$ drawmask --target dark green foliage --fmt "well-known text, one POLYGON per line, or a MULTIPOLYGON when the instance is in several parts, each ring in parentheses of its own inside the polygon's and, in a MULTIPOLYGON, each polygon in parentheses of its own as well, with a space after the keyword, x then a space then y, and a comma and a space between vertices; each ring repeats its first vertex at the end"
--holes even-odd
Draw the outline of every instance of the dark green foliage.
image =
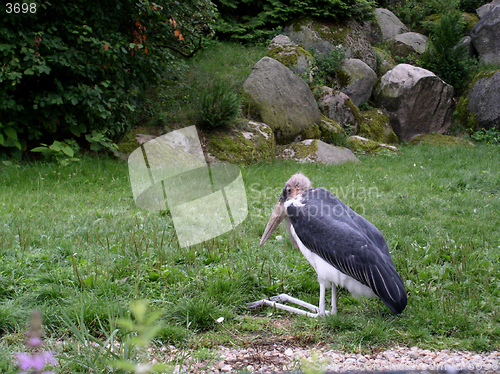
POLYGON ((470 137, 477 142, 481 142, 489 144, 500 144, 500 131, 496 129, 489 129, 487 130, 483 129, 481 130, 476 132, 470 137))
POLYGON ((200 105, 198 117, 198 123, 200 127, 207 129, 223 126, 236 119, 240 112, 241 99, 233 89, 227 82, 217 81, 203 91, 199 101, 200 105))
POLYGON ((342 87, 348 85, 349 77, 338 70, 345 58, 345 55, 340 45, 326 53, 316 53, 313 47, 309 51, 313 57, 313 60, 309 70, 305 75, 305 80, 312 85, 325 85, 333 87, 342 87))
POLYGON ((448 0, 444 1, 438 0, 409 0, 407 1, 399 1, 393 6, 386 4, 385 6, 383 2, 378 4, 382 7, 387 6, 388 9, 392 10, 405 25, 411 30, 419 31, 422 21, 430 15, 443 13, 450 9, 458 9, 462 12, 475 13, 477 8, 489 2, 489 0, 448 0))
POLYGON ((372 17, 375 2, 370 0, 253 0, 214 0, 220 14, 216 28, 217 33, 224 37, 241 40, 258 41, 268 38, 273 33, 272 29, 283 25, 296 18, 305 16, 334 21, 350 18, 365 20, 372 17))
POLYGON ((460 8, 463 12, 474 13, 476 12, 476 9, 485 4, 491 2, 488 0, 460 0, 460 8))
POLYGON ((23 152, 41 144, 52 144, 54 140, 77 138, 85 145, 85 134, 101 134, 111 139, 116 139, 130 127, 131 115, 135 109, 137 97, 147 86, 157 82, 168 73, 172 76, 176 74, 176 58, 169 46, 188 55, 202 36, 211 32, 210 25, 213 15, 213 4, 206 0, 172 1, 127 0, 116 2, 103 2, 95 0, 76 0, 71 2, 49 1, 37 3, 36 12, 7 14, 2 6, 2 25, 0 29, 0 66, 0 153, 8 152, 20 157, 23 152))
POLYGON ((435 9, 424 1, 420 1, 410 0, 396 5, 393 7, 389 7, 402 22, 411 30, 415 30, 426 17, 437 12, 435 9))
POLYGON ((445 12, 435 26, 433 32, 430 37, 430 42, 426 51, 421 57, 420 62, 421 66, 433 72, 446 82, 454 87, 456 95, 462 92, 472 71, 475 66, 475 60, 469 57, 464 46, 460 45, 463 35, 464 25, 462 21, 460 12, 456 10, 450 10, 445 12))

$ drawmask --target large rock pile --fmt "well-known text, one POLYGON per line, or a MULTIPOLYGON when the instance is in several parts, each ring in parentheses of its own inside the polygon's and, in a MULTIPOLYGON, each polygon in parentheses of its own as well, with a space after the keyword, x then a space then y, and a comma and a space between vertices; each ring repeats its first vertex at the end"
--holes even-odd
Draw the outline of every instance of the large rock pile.
MULTIPOLYGON (((365 153, 381 150, 398 151, 393 145, 400 140, 422 142, 430 133, 435 138, 449 129, 454 108, 453 88, 430 71, 407 64, 396 64, 390 55, 400 57, 417 56, 425 52, 428 37, 410 30, 388 9, 375 9, 375 20, 362 25, 353 20, 335 24, 308 19, 302 19, 284 28, 284 34, 276 36, 269 45, 268 55, 256 63, 251 74, 243 85, 244 111, 250 121, 226 137, 220 134, 209 142, 212 152, 222 158, 236 162, 247 162, 249 155, 259 160, 267 160, 275 155, 303 162, 337 163, 356 159, 351 151, 331 144, 343 144, 365 153), (332 86, 312 85, 315 74, 315 57, 341 47, 345 54, 345 59, 332 86), (226 143, 232 138, 238 157, 229 158, 221 145, 226 143), (390 46, 390 54, 369 44, 384 41, 390 46), (377 106, 369 111, 371 105, 377 106)), ((500 70, 480 73, 458 105, 460 116, 472 131, 484 128, 500 127, 500 70)), ((480 19, 463 43, 469 43, 471 53, 477 53, 484 63, 500 63, 500 0, 495 0, 477 10, 480 19)))

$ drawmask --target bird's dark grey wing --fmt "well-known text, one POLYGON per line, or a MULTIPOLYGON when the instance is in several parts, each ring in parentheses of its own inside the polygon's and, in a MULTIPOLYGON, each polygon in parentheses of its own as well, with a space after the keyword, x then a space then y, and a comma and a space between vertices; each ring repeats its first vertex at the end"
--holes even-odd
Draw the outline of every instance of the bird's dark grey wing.
POLYGON ((382 300, 393 313, 397 314, 402 312, 407 302, 406 292, 402 281, 389 254, 388 248, 382 235, 374 226, 362 217, 356 214, 327 190, 315 188, 310 190, 303 195, 302 206, 290 205, 287 210, 288 216, 298 237, 306 247, 337 269, 371 288, 382 300))

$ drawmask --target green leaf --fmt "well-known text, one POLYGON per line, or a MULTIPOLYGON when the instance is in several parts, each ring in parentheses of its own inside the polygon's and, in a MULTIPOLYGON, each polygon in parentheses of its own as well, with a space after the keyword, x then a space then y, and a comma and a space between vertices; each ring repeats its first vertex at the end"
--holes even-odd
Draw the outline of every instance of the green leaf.
POLYGON ((0 145, 4 145, 4 141, 5 141, 3 136, 4 135, 0 134, 0 145))
POLYGON ((63 148, 62 147, 62 152, 66 154, 67 156, 72 157, 74 156, 74 151, 71 147, 67 146, 63 148))
POLYGON ((47 151, 47 147, 37 147, 30 150, 32 152, 41 152, 43 153, 47 151))
POLYGON ((10 138, 14 140, 17 140, 17 132, 12 127, 8 127, 4 129, 5 134, 10 138))
POLYGON ((91 150, 96 151, 100 150, 102 148, 100 144, 96 143, 92 143, 90 147, 91 150))
POLYGON ((57 152, 59 152, 63 149, 63 145, 62 143, 58 141, 54 141, 54 142, 49 148, 57 152))
POLYGON ((78 101, 74 96, 71 100, 71 102, 74 106, 75 105, 79 102, 78 101))

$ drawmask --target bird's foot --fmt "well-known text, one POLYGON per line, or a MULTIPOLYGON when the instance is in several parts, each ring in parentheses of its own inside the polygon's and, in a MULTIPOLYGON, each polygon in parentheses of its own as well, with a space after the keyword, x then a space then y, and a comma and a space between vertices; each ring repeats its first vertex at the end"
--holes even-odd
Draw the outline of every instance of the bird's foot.
POLYGON ((249 308, 255 308, 261 306, 268 306, 280 309, 294 313, 309 316, 311 317, 324 316, 324 312, 322 315, 317 307, 313 305, 285 294, 281 294, 270 298, 270 300, 266 299, 261 300, 251 303, 246 306, 249 308), (315 313, 306 312, 307 311, 286 305, 282 304, 276 301, 285 302, 290 302, 306 308, 310 310, 315 313))

